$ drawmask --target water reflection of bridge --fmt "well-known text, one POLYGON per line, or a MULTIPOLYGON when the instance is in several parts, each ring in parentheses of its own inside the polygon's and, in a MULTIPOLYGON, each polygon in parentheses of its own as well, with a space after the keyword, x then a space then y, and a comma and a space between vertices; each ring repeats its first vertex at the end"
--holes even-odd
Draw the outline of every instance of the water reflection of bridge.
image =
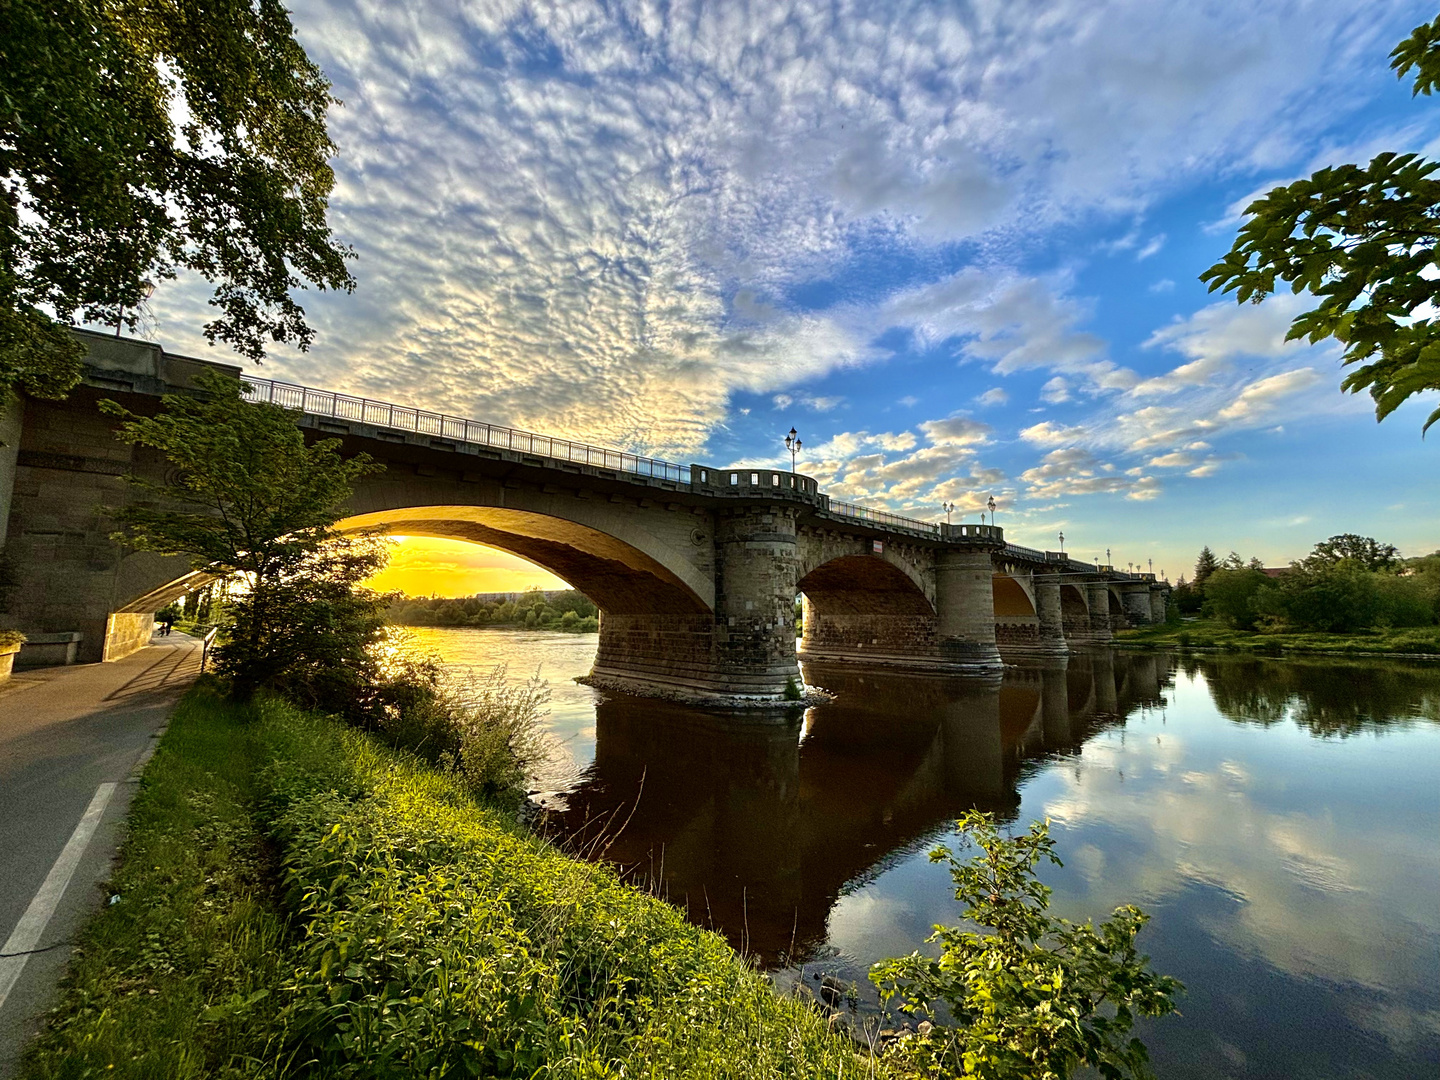
POLYGON ((839 896, 874 878, 896 860, 947 834, 958 813, 976 807, 1011 818, 1019 805, 1018 783, 1042 759, 1075 753, 1090 738, 1137 709, 1161 705, 1173 671, 1165 655, 1093 652, 1056 663, 1014 667, 995 679, 924 677, 834 665, 807 665, 807 680, 835 691, 837 700, 782 721, 619 697, 598 705, 595 761, 551 825, 574 846, 607 846, 606 857, 687 909, 693 921, 713 926, 767 965, 787 955, 807 956, 825 940, 828 915, 839 896))

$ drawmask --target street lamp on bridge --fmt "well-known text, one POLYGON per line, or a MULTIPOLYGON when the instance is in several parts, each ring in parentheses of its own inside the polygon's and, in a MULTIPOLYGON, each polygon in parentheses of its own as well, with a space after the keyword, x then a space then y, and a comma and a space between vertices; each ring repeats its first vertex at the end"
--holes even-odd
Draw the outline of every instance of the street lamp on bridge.
POLYGON ((951 517, 952 513, 956 506, 953 502, 942 502, 942 510, 947 514, 947 525, 952 524, 951 517))
POLYGON ((796 458, 803 445, 802 441, 799 437, 796 429, 793 426, 784 440, 785 447, 789 452, 792 458, 792 475, 796 470, 796 458))
POLYGON ((1063 556, 1064 552, 1065 537, 1063 531, 1058 534, 1058 538, 1060 546, 1060 552, 1063 556))
POLYGON ((987 506, 990 513, 990 523, 992 527, 994 524, 994 517, 997 504, 992 495, 987 501, 987 506))

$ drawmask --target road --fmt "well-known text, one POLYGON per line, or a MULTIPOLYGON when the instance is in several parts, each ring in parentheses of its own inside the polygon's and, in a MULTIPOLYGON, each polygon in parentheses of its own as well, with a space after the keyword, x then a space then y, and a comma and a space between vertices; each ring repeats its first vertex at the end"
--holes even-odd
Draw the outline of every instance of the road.
POLYGON ((199 672, 200 642, 176 633, 118 662, 20 672, 0 686, 0 1079, 12 1075, 21 1049, 37 1029, 67 963, 72 936, 104 899, 99 886, 108 877, 139 770, 177 701, 199 672))

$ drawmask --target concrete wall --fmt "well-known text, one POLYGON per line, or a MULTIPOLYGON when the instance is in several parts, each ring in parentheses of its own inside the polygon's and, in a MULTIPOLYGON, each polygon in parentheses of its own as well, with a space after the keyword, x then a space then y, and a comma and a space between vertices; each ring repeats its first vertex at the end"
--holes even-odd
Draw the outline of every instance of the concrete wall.
POLYGON ((113 438, 113 422, 98 412, 95 392, 80 388, 65 402, 27 400, 17 458, 6 554, 18 577, 3 617, 4 625, 36 633, 81 632, 82 663, 125 655, 120 640, 107 646, 111 613, 125 608, 135 598, 190 571, 187 560, 124 551, 109 539, 115 528, 113 512, 134 494, 121 477, 131 470, 154 476, 163 475, 164 462, 153 452, 133 449, 113 438))

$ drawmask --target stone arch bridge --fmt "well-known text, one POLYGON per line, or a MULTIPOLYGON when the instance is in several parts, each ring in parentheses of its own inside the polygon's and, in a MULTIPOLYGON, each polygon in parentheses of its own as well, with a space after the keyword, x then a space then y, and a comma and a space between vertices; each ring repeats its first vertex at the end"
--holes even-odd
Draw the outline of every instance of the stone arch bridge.
MULTIPOLYGON (((1009 655, 1064 655, 1072 644, 1106 642, 1115 628, 1163 619, 1168 586, 1153 579, 1009 544, 997 526, 929 523, 843 503, 821 492, 813 478, 779 470, 680 465, 428 412, 245 376, 259 398, 294 408, 307 435, 340 438, 345 453, 367 452, 385 464, 385 471, 358 483, 342 528, 467 540, 511 551, 551 570, 594 600, 601 611, 600 641, 592 675, 594 682, 647 695, 774 700, 798 674, 794 609, 797 593, 806 599, 799 657, 952 672, 995 671, 1009 655)), ((165 353, 159 346, 79 331, 89 348, 85 381, 65 401, 13 400, 0 431, 0 539, 8 584, 0 624, 30 633, 79 633, 82 660, 115 660, 147 642, 156 611, 200 582, 183 560, 125 551, 110 541, 112 511, 132 495, 122 474, 163 475, 164 463, 153 451, 120 443, 96 402, 111 397, 136 412, 154 412, 161 393, 186 391, 205 368, 238 369, 165 353)))

